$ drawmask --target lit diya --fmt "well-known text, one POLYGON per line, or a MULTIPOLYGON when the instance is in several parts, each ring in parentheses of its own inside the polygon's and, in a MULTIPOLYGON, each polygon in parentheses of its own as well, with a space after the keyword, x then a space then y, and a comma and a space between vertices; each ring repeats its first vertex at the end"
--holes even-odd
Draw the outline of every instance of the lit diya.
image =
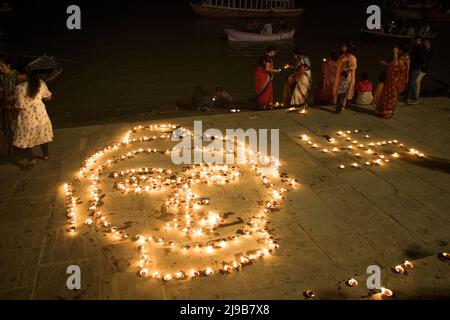
POLYGON ((393 297, 394 294, 392 290, 382 287, 381 290, 381 292, 382 296, 389 297, 393 297))
POLYGON ((394 267, 393 270, 396 273, 400 274, 404 274, 405 272, 405 270, 402 265, 398 265, 394 267))
POLYGON ((351 287, 355 287, 359 285, 358 281, 357 280, 352 278, 353 279, 348 280, 347 282, 347 286, 351 287))
POLYGON ((443 260, 450 260, 450 254, 446 252, 442 253, 438 256, 443 260))
POLYGON ((149 273, 148 269, 142 269, 141 271, 140 269, 139 275, 142 277, 147 277, 149 273))
POLYGON ((315 295, 314 291, 310 290, 308 290, 303 293, 305 297, 306 298, 311 299, 315 297, 315 295))
POLYGON ((415 267, 413 263, 409 261, 406 261, 405 260, 404 265, 406 269, 413 269, 415 267))

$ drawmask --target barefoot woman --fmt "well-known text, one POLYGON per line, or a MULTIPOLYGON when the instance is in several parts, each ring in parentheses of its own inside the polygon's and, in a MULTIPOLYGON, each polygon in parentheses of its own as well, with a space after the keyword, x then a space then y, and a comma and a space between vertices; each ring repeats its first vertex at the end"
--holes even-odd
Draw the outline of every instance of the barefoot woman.
POLYGON ((50 100, 52 96, 45 83, 37 77, 31 76, 27 82, 21 84, 16 87, 16 101, 15 108, 19 110, 18 120, 13 126, 14 135, 13 140, 13 145, 21 149, 25 150, 28 161, 27 166, 32 167, 36 162, 31 149, 36 146, 41 146, 44 161, 49 159, 49 151, 48 144, 52 141, 53 137, 52 125, 47 113, 43 100, 50 100))

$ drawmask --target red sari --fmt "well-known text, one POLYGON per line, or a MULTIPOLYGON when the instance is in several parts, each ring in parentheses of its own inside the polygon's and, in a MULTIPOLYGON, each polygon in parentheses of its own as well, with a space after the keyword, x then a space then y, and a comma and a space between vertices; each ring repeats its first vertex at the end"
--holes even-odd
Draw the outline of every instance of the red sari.
POLYGON ((329 60, 322 63, 322 78, 319 85, 314 101, 314 105, 327 105, 332 103, 334 82, 336 77, 337 67, 338 66, 337 61, 329 60))
POLYGON ((387 73, 387 77, 381 96, 379 100, 376 108, 375 113, 378 117, 387 118, 391 118, 394 114, 397 103, 399 96, 403 91, 405 89, 408 82, 408 66, 400 60, 397 64, 391 63, 388 67, 387 73))
POLYGON ((266 57, 262 59, 260 64, 256 69, 254 77, 255 89, 257 102, 258 106, 266 107, 273 104, 273 91, 272 76, 270 72, 266 71, 266 63, 270 64, 273 68, 273 62, 270 57, 266 57))

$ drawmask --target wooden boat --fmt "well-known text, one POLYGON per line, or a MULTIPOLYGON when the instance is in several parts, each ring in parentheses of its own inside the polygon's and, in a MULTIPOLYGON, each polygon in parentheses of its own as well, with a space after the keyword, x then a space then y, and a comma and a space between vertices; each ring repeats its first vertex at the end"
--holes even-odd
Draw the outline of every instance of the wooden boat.
POLYGON ((295 2, 292 0, 203 0, 202 3, 191 3, 192 8, 196 14, 208 18, 253 18, 276 17, 282 17, 286 18, 293 17, 297 17, 303 15, 304 9, 295 7, 295 2))
POLYGON ((450 13, 442 13, 428 12, 424 12, 413 10, 404 10, 396 8, 392 10, 393 13, 396 17, 409 20, 425 20, 429 22, 448 23, 450 22, 450 13))
MULTIPOLYGON (((377 38, 383 40, 390 41, 409 40, 413 40, 415 36, 412 36, 404 35, 387 33, 380 31, 373 30, 361 29, 361 33, 366 36, 373 38, 377 38)), ((437 33, 431 33, 422 38, 427 39, 433 39, 439 34, 437 33)))
POLYGON ((25 69, 28 74, 35 75, 47 83, 48 83, 56 79, 63 71, 63 67, 61 63, 57 61, 54 57, 50 57, 45 55, 28 64, 25 69))
POLYGON ((425 3, 408 4, 404 4, 405 7, 409 9, 431 9, 437 6, 438 3, 437 2, 434 2, 430 3, 425 3))
POLYGON ((12 11, 12 7, 10 7, 8 3, 4 3, 1 7, 0 5, 0 14, 4 13, 8 13, 8 12, 12 11))
POLYGON ((292 31, 278 33, 268 34, 255 33, 247 32, 231 29, 225 29, 225 33, 226 33, 229 41, 252 42, 274 42, 278 41, 289 40, 293 38, 295 34, 296 29, 290 30, 292 31))

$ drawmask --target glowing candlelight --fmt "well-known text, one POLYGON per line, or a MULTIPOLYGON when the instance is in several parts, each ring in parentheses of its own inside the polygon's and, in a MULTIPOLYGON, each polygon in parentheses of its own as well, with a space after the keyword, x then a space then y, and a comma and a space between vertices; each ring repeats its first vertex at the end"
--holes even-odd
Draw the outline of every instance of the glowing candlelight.
POLYGON ((212 276, 214 273, 213 269, 209 267, 207 268, 206 268, 204 272, 206 276, 212 276))
POLYGON ((382 297, 383 296, 388 297, 392 297, 394 294, 392 290, 382 287, 381 290, 382 297))
POLYGON ((192 278, 195 278, 200 276, 200 272, 196 270, 192 270, 189 272, 189 276, 192 278))
POLYGON ((142 269, 139 273, 140 276, 143 277, 147 277, 149 274, 149 270, 147 269, 142 269))
POLYGON ((168 274, 164 276, 163 280, 166 282, 168 282, 172 280, 173 278, 171 274, 168 274))
POLYGON ((352 278, 353 279, 351 279, 347 281, 347 285, 350 287, 355 287, 359 285, 358 281, 357 280, 352 278))
POLYGON ((439 256, 442 258, 448 260, 450 260, 450 254, 446 252, 444 252, 439 256))
POLYGON ((405 273, 405 269, 400 265, 398 265, 394 267, 394 271, 399 274, 401 274, 405 273))

